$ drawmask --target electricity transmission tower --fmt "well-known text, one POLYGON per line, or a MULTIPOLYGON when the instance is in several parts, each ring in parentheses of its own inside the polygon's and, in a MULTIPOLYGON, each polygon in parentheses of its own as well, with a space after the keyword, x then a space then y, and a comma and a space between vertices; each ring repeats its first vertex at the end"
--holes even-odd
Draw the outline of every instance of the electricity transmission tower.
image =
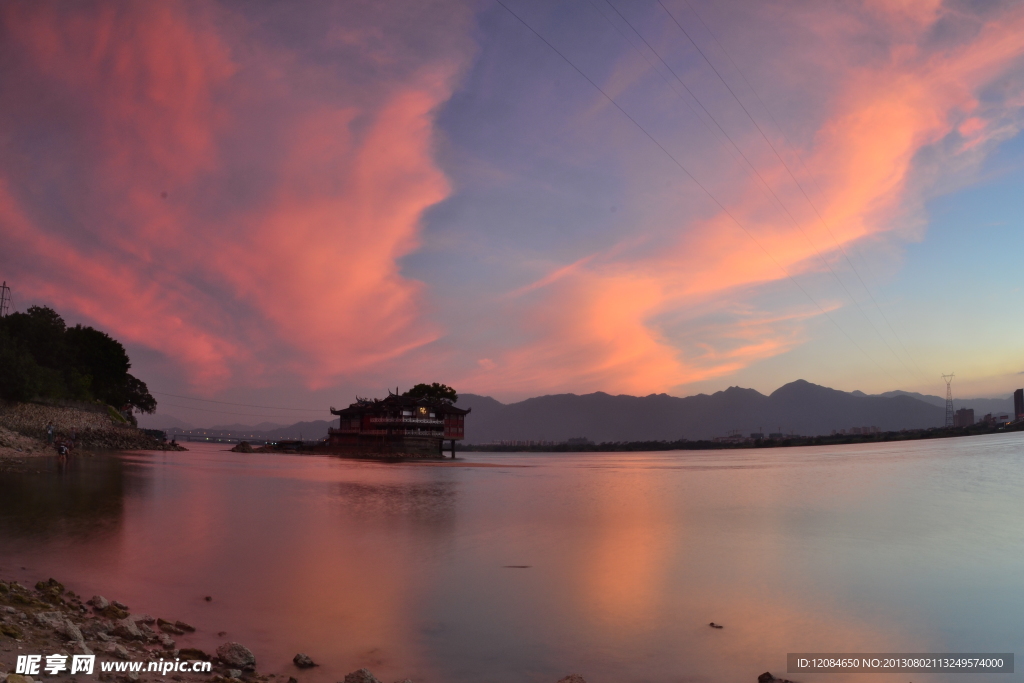
POLYGON ((0 318, 5 317, 10 312, 11 300, 11 294, 10 290, 5 281, 0 286, 0 318))
POLYGON ((955 375, 952 373, 945 375, 940 376, 946 381, 947 387, 945 417, 945 427, 949 428, 954 426, 954 418, 953 403, 951 387, 951 382, 955 375))

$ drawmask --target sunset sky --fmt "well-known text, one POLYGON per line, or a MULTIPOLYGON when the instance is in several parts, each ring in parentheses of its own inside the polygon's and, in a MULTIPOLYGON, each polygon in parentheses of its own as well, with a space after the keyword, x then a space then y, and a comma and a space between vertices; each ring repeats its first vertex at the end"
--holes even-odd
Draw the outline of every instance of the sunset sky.
POLYGON ((1009 1, 491 0, 396 0, 381 2, 96 2, 4 2, 0 9, 0 275, 12 288, 16 308, 51 305, 70 322, 98 326, 122 342, 165 413, 196 424, 327 419, 325 407, 430 380, 507 401, 555 392, 693 395, 739 385, 767 393, 796 378, 845 390, 945 392, 940 374, 954 371, 957 396, 1003 396, 1024 384, 1022 282, 1024 272, 1024 4, 1009 1), (231 405, 295 406, 291 412, 231 405))

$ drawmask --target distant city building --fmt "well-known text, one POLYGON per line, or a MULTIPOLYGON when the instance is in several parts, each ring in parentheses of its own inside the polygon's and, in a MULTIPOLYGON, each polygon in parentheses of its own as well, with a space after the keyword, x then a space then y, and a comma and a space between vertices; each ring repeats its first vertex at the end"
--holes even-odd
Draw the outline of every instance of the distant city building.
POLYGON ((575 437, 573 438, 569 438, 566 442, 566 444, 572 446, 591 445, 594 443, 586 437, 575 437))
POLYGON ((1015 418, 1018 419, 1024 418, 1024 389, 1017 389, 1014 393, 1013 397, 1014 401, 1014 410, 1015 418))
POLYGON ((1009 414, 996 414, 988 413, 982 420, 982 422, 988 424, 998 426, 1008 424, 1011 420, 1009 414))
POLYGON ((861 427, 854 427, 850 429, 850 434, 877 434, 881 430, 876 426, 863 426, 861 427))
POLYGON ((756 440, 765 438, 764 437, 764 433, 762 432, 755 432, 757 433, 752 433, 750 434, 750 438, 756 440))
POLYGON ((954 427, 967 427, 972 426, 975 422, 974 409, 962 408, 955 412, 954 417, 954 427))
POLYGON ((339 417, 339 427, 328 429, 328 448, 333 451, 357 454, 392 455, 443 455, 444 440, 451 441, 453 458, 455 441, 464 439, 464 419, 471 410, 458 408, 444 400, 402 396, 390 394, 384 399, 360 399, 343 410, 330 409, 331 413, 339 417))
POLYGON ((784 438, 785 434, 781 432, 777 432, 775 433, 771 433, 769 434, 769 438, 774 439, 780 439, 784 438))

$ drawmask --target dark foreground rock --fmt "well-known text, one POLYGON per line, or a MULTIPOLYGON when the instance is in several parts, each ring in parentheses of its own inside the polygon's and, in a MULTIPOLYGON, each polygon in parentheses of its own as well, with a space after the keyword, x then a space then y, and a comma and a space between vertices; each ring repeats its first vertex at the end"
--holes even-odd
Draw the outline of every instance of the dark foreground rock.
POLYGON ((226 643, 220 647, 216 659, 194 647, 175 648, 175 642, 165 633, 156 631, 149 626, 159 621, 172 624, 187 636, 194 628, 179 620, 156 619, 146 614, 131 615, 126 605, 96 595, 85 604, 82 598, 53 579, 37 582, 34 590, 13 581, 0 581, 0 683, 30 683, 51 678, 41 668, 39 674, 15 675, 17 654, 83 654, 96 656, 94 673, 85 679, 111 683, 242 683, 238 676, 244 676, 245 683, 271 683, 274 678, 256 673, 254 655, 240 643, 226 643), (176 661, 200 660, 212 663, 210 672, 173 671, 169 672, 147 671, 149 665, 176 661), (143 662, 143 671, 138 673, 101 672, 101 663, 112 661, 143 662))
POLYGON ((758 676, 758 683, 795 683, 787 679, 782 679, 774 677, 770 672, 766 672, 758 676))
POLYGON ((311 668, 317 666, 315 662, 307 655, 302 653, 294 655, 293 662, 296 666, 300 668, 311 668))
MULTIPOLYGON (((83 654, 96 656, 94 674, 85 678, 103 683, 264 683, 300 683, 294 678, 262 675, 256 671, 256 658, 248 648, 237 642, 222 643, 213 656, 195 647, 177 647, 167 633, 155 630, 151 625, 170 625, 183 633, 185 639, 196 629, 185 622, 154 617, 144 613, 131 614, 127 605, 97 595, 85 603, 81 597, 54 579, 37 582, 34 590, 13 581, 0 581, 0 683, 37 683, 50 678, 41 667, 39 673, 23 676, 15 673, 17 654, 83 654), (167 672, 147 671, 149 665, 166 663, 195 661, 210 662, 210 672, 174 671, 167 672), (101 663, 112 662, 142 662, 142 672, 103 673, 101 663)), ((345 675, 344 683, 383 683, 366 668, 345 675)), ((300 653, 292 659, 295 665, 303 669, 318 665, 307 655, 300 653)), ((580 674, 569 674, 557 683, 586 683, 580 674)), ((765 675, 758 683, 786 683, 765 675)), ((409 678, 395 683, 413 683, 409 678)), ((66 672, 58 680, 67 680, 66 672)))
POLYGON ((216 654, 219 660, 230 667, 245 670, 255 670, 256 662, 255 656, 249 649, 238 643, 232 642, 223 644, 217 648, 216 654))
POLYGON ((343 683, 381 683, 367 668, 362 668, 345 676, 343 683))

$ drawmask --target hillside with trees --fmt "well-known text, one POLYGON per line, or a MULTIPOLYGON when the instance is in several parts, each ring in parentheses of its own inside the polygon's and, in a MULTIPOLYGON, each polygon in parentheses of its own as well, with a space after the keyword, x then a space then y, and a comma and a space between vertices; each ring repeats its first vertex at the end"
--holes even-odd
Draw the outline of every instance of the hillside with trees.
POLYGON ((153 413, 157 403, 144 382, 130 374, 131 362, 123 346, 104 332, 82 325, 68 327, 59 314, 50 308, 36 306, 23 313, 14 313, 0 319, 0 398, 9 401, 98 401, 122 410, 126 407, 145 413, 153 413))

